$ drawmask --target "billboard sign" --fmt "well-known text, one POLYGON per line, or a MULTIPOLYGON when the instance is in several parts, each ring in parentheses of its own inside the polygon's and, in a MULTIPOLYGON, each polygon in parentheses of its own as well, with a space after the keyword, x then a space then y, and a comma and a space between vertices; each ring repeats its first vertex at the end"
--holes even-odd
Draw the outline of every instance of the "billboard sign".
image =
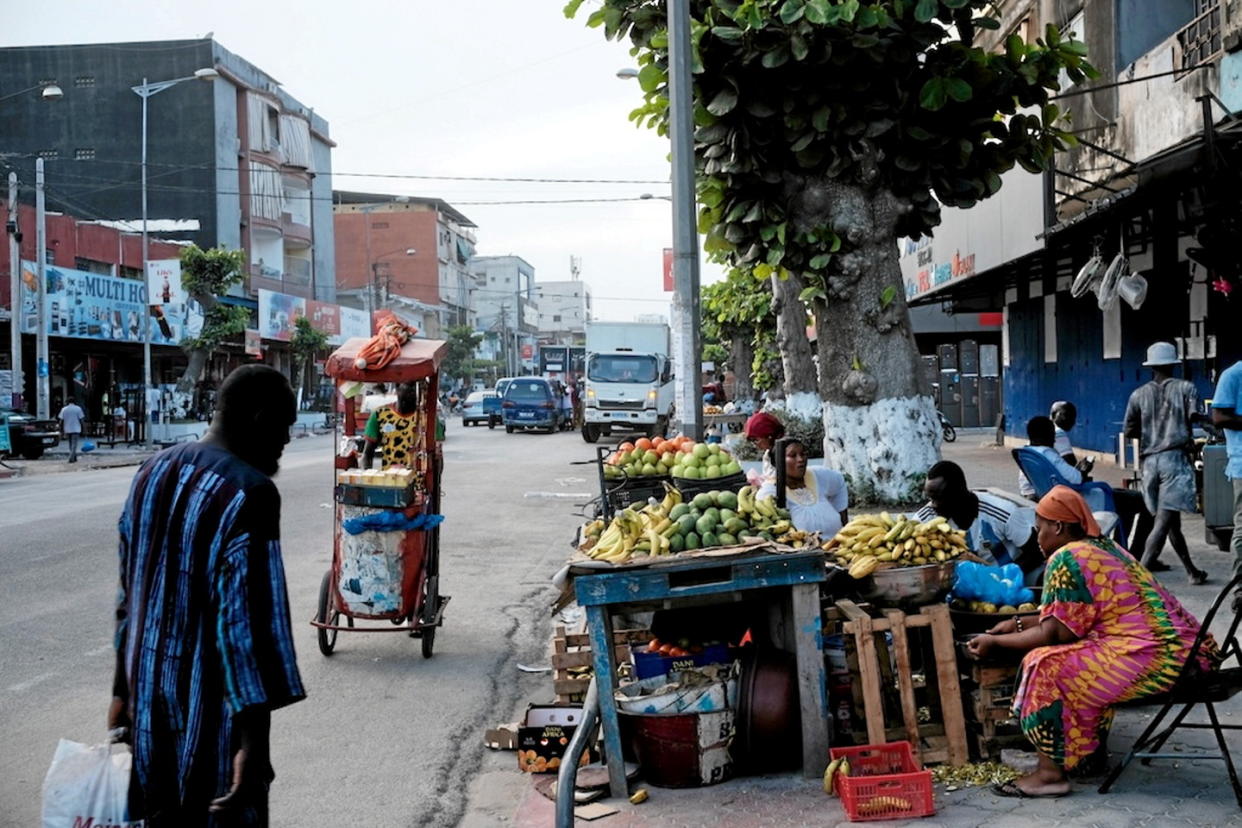
POLYGON ((247 328, 244 332, 244 349, 246 354, 257 357, 262 357, 261 333, 258 329, 247 328))
POLYGON ((663 290, 666 292, 674 292, 675 288, 673 269, 674 251, 672 248, 663 248, 663 290))
POLYGON ((366 311, 342 306, 338 308, 340 331, 336 338, 332 340, 334 344, 339 344, 350 338, 369 338, 372 334, 370 314, 366 311))
POLYGON ((181 262, 177 259, 147 261, 147 292, 149 304, 167 306, 184 304, 186 297, 181 279, 181 262))
MULTIPOLYGON (((46 299, 44 309, 44 325, 50 336, 120 342, 143 342, 143 317, 148 310, 146 285, 142 281, 48 265, 46 269, 46 299)), ((202 310, 195 301, 184 301, 184 292, 182 300, 160 305, 152 314, 151 342, 160 345, 178 345, 186 336, 196 336, 202 327, 202 310)), ((34 262, 23 261, 21 267, 21 303, 19 321, 22 333, 36 333, 38 328, 37 293, 37 267, 34 262)))
POLYGON ((258 294, 259 328, 262 338, 286 342, 290 341, 294 332, 296 319, 307 315, 307 300, 301 297, 297 297, 260 288, 258 294))

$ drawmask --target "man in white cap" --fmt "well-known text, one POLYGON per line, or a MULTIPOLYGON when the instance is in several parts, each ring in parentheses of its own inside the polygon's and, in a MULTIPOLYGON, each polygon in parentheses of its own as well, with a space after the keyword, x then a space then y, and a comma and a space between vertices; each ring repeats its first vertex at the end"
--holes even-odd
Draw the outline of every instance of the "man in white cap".
POLYGON ((1192 424, 1203 416, 1198 411, 1198 392, 1189 381, 1172 377, 1172 368, 1179 363, 1175 346, 1168 342, 1157 342, 1149 347, 1144 365, 1152 369, 1154 379, 1132 392, 1125 412, 1124 433, 1126 438, 1139 440, 1142 486, 1145 505, 1156 518, 1144 550, 1134 550, 1142 555, 1143 564, 1149 567, 1155 561, 1167 538, 1183 564, 1192 585, 1205 583, 1208 575, 1194 566, 1181 527, 1180 512, 1197 512, 1195 476, 1188 454, 1193 448, 1192 424))
MULTIPOLYGON (((1212 415, 1213 423, 1224 430, 1228 459, 1225 472, 1232 482, 1235 511, 1231 545, 1235 558, 1233 565, 1233 575, 1242 574, 1242 359, 1221 373, 1212 401, 1212 415)), ((1242 588, 1238 589, 1233 598, 1232 606, 1235 612, 1242 606, 1242 588)))

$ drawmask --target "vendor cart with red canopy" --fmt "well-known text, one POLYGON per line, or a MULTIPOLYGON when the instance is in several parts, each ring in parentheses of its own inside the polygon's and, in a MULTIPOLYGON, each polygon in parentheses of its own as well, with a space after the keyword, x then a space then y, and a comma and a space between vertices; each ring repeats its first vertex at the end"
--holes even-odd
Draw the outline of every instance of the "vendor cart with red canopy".
POLYGON ((333 653, 338 632, 403 632, 420 639, 423 657, 432 657, 436 630, 442 623, 448 597, 439 594, 440 487, 442 452, 437 436, 438 367, 447 350, 444 341, 410 338, 386 356, 381 365, 367 364, 368 338, 350 339, 328 357, 323 370, 337 385, 336 445, 343 448, 336 456, 334 499, 334 549, 332 565, 322 579, 316 616, 310 623, 317 628, 319 648, 325 656, 333 653), (409 382, 417 388, 416 426, 408 451, 409 464, 370 471, 357 468, 357 454, 348 448, 365 426, 369 413, 363 407, 366 384, 384 383, 391 387, 409 382), (358 621, 389 621, 385 624, 354 625, 358 621))

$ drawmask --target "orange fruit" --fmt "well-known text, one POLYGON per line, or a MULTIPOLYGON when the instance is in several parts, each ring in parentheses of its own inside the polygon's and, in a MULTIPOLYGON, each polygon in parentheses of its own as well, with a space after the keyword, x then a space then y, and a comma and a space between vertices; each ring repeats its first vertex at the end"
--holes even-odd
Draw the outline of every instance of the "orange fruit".
POLYGON ((645 452, 652 449, 653 445, 651 440, 645 437, 635 440, 635 448, 645 452))
POLYGON ((657 436, 651 440, 652 449, 658 452, 660 451, 662 446, 666 441, 662 437, 657 436))
POLYGON ((636 448, 635 444, 629 441, 621 443, 618 447, 618 451, 622 453, 631 452, 636 448))

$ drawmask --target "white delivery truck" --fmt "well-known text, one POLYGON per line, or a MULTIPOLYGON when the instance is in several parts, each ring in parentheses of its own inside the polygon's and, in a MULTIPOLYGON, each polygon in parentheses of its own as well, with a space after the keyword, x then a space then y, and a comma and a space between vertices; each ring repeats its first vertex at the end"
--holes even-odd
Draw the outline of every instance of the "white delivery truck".
POLYGON ((582 434, 585 441, 595 443, 601 435, 609 435, 616 428, 640 431, 650 436, 666 433, 674 413, 674 389, 669 325, 662 323, 587 322, 585 327, 586 343, 586 372, 582 434))

